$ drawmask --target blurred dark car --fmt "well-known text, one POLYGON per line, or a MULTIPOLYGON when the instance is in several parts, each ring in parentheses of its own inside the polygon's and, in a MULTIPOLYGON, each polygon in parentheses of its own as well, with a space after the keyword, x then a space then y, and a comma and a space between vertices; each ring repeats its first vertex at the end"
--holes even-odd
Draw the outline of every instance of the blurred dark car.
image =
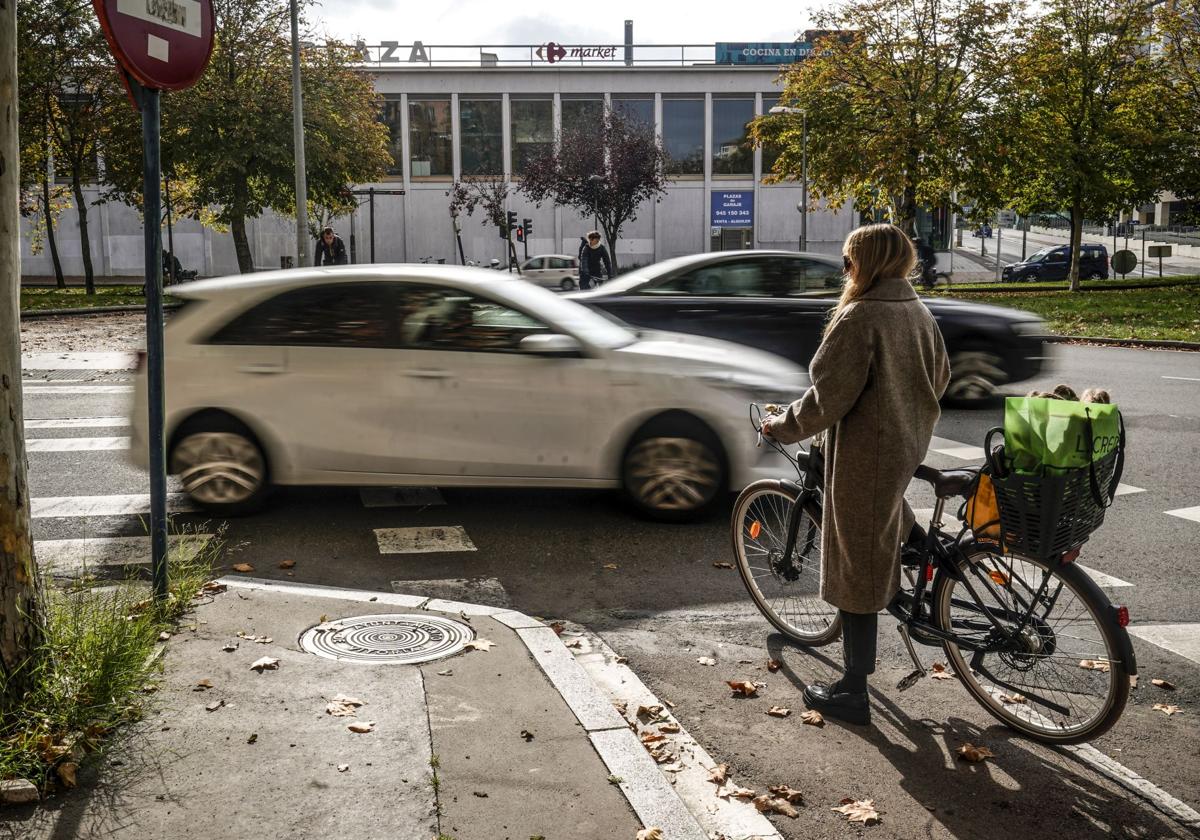
MULTIPOLYGON (((1040 250, 1023 261, 1005 266, 1001 274, 1005 281, 1021 282, 1040 281, 1065 281, 1069 274, 1071 258, 1070 245, 1048 247, 1040 250)), ((1081 279, 1105 279, 1109 272, 1108 249, 1102 244, 1084 244, 1081 248, 1079 275, 1081 279)))
MULTIPOLYGON (((628 273, 594 290, 569 295, 575 300, 609 313, 632 325, 722 338, 766 350, 807 366, 816 350, 842 280, 841 258, 809 253, 757 250, 699 254, 671 259, 628 273)), ((947 298, 923 298, 941 329, 951 359, 952 377, 946 400, 961 405, 982 405, 997 395, 1002 386, 1038 375, 1050 355, 1043 323, 1036 314, 947 298)))

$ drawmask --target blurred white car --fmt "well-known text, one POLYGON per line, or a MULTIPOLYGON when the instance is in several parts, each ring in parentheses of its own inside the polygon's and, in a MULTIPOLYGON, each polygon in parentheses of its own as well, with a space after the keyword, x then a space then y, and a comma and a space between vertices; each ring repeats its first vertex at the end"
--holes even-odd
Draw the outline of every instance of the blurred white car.
POLYGON ((536 285, 568 291, 573 290, 578 284, 579 270, 578 259, 573 256, 558 254, 534 256, 521 264, 521 276, 526 280, 536 285))
MULTIPOLYGON (((373 266, 278 271, 188 283, 171 292, 186 300, 165 329, 167 465, 196 503, 222 515, 248 512, 261 505, 271 485, 620 487, 643 512, 667 519, 685 519, 709 509, 722 495, 760 477, 782 475, 785 464, 767 448, 756 448, 747 404, 796 398, 809 383, 802 369, 778 357, 722 341, 663 332, 637 332, 593 311, 528 283, 496 283, 494 271, 450 266, 373 266)), ((138 371, 132 420, 134 457, 146 465, 146 374, 138 371)))

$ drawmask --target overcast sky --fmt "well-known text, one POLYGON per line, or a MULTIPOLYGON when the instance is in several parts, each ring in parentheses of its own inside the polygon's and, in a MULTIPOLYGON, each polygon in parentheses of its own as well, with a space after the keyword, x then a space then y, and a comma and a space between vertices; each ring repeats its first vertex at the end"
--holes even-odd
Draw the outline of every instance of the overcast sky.
POLYGON ((642 44, 709 44, 719 41, 790 41, 810 24, 807 12, 813 1, 758 0, 742 6, 723 0, 656 0, 600 0, 596 2, 550 2, 546 0, 522 0, 506 3, 487 0, 319 0, 309 17, 317 29, 344 40, 362 39, 371 45, 387 39, 409 44, 416 40, 429 44, 539 44, 547 42, 620 44, 624 38, 624 19, 634 20, 634 42, 642 44))

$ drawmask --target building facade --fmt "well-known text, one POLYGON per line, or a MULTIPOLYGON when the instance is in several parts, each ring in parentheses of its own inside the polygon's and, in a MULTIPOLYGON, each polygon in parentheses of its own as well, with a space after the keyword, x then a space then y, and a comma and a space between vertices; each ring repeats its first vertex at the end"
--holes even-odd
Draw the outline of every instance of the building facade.
MULTIPOLYGON (((763 45, 713 45, 697 58, 679 47, 679 58, 638 60, 633 49, 607 48, 600 54, 549 60, 561 46, 551 44, 528 48, 528 60, 503 61, 501 48, 474 47, 478 57, 437 62, 438 48, 418 44, 398 50, 394 44, 363 48, 363 71, 372 74, 390 134, 393 165, 383 181, 358 186, 359 207, 351 216, 330 222, 352 246, 356 263, 460 260, 446 192, 455 179, 465 175, 502 176, 519 186, 522 168, 531 156, 550 148, 565 126, 594 124, 606 107, 651 125, 671 157, 667 193, 657 202, 648 202, 621 232, 617 261, 626 268, 689 253, 738 248, 797 248, 801 229, 801 186, 797 181, 765 186, 761 178, 775 160, 771 148, 754 148, 747 142, 747 123, 777 103, 780 89, 778 64, 733 62, 741 55, 762 62, 763 45), (731 63, 715 63, 723 48, 731 63)), ((98 273, 106 275, 141 274, 141 220, 131 208, 109 203, 92 206, 93 254, 98 273)), ((508 208, 534 223, 527 253, 576 253, 581 235, 595 226, 592 220, 566 208, 532 204, 515 188, 508 208)), ((185 266, 207 276, 237 272, 231 237, 185 220, 174 226, 175 252, 185 266)), ((251 222, 248 231, 257 268, 277 268, 294 249, 294 221, 269 213, 251 222)), ((807 214, 808 249, 835 253, 857 220, 850 206, 833 211, 818 206, 807 214)), ((460 220, 465 259, 480 262, 504 258, 504 245, 495 227, 485 225, 478 214, 460 220)), ((81 274, 75 213, 65 213, 56 227, 67 274, 81 274)), ((48 254, 32 254, 27 242, 24 274, 51 274, 48 254)))

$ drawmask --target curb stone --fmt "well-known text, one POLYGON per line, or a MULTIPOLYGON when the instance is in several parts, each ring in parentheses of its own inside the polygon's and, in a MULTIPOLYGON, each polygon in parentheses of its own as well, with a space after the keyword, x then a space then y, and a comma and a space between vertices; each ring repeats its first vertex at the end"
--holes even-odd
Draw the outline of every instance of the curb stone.
POLYGON ((1060 335, 1043 336, 1044 340, 1055 343, 1074 343, 1133 348, 1160 349, 1170 349, 1184 351, 1200 351, 1200 343, 1171 340, 1135 339, 1124 339, 1097 337, 1060 335))
POLYGON ((644 826, 660 828, 670 840, 710 840, 671 783, 658 768, 623 718, 554 631, 544 623, 515 610, 405 594, 276 581, 238 576, 219 578, 217 582, 233 589, 286 593, 446 612, 466 616, 488 616, 512 629, 577 719, 611 776, 638 780, 639 786, 619 785, 628 803, 644 826))
MULTIPOLYGON (((32 320, 45 317, 87 315, 112 313, 145 312, 145 305, 115 305, 113 306, 89 307, 36 310, 24 310, 20 312, 20 320, 32 320)), ((163 303, 163 310, 169 310, 177 309, 184 304, 177 302, 163 303)))

